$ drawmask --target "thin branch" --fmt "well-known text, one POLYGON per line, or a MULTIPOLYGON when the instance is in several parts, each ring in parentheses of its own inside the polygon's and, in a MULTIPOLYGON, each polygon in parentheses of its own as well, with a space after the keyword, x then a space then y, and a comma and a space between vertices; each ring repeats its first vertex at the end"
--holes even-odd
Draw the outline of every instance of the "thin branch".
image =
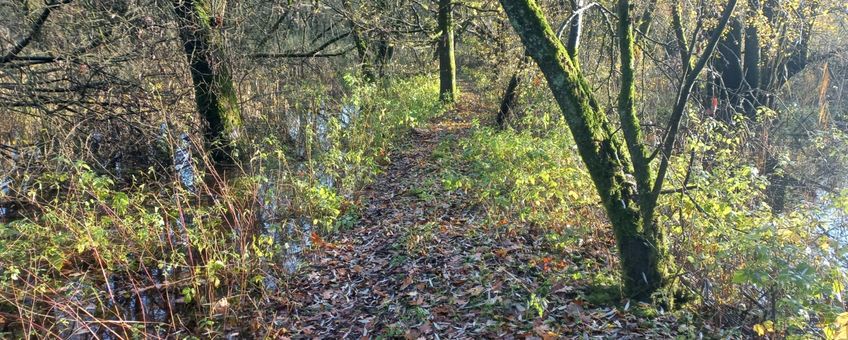
POLYGON ((678 48, 680 60, 684 68, 683 73, 683 77, 685 78, 688 72, 691 64, 691 52, 687 44, 683 26, 681 16, 680 0, 677 0, 673 6, 672 11, 672 20, 678 48))
POLYGON ((557 38, 561 40, 562 36, 567 26, 568 27, 572 21, 580 17, 584 12, 593 7, 597 6, 609 13, 611 13, 610 11, 606 10, 603 6, 596 2, 593 2, 573 11, 572 15, 568 19, 562 23, 557 31, 557 38))
POLYGON ((264 47, 267 42, 271 39, 279 28, 282 23, 287 19, 289 15, 292 11, 287 11, 283 13, 271 27, 264 37, 257 43, 258 48, 264 47))
POLYGON ((661 160, 653 188, 654 201, 658 198, 668 169, 671 156, 676 140, 681 121, 684 115, 686 105, 694 84, 698 76, 706 65, 717 45, 729 21, 738 1, 736 0, 729 0, 721 15, 719 23, 712 33, 706 48, 695 65, 686 76, 679 91, 677 102, 670 118, 667 130, 662 147, 661 160))
POLYGON ((251 58, 282 58, 323 58, 340 56, 344 55, 348 53, 355 48, 355 46, 351 46, 347 48, 340 51, 335 52, 321 53, 314 53, 310 52, 306 53, 260 53, 250 55, 251 58))
POLYGON ((320 46, 313 50, 308 52, 294 52, 272 53, 258 53, 250 55, 251 58, 304 58, 339 56, 345 53, 350 49, 344 51, 330 54, 321 54, 322 51, 336 42, 350 35, 353 31, 349 31, 329 40, 320 46))
POLYGON ((29 45, 32 40, 40 31, 43 26, 46 22, 49 16, 54 9, 63 4, 69 3, 72 0, 63 0, 59 1, 50 1, 42 11, 42 12, 36 20, 31 26, 29 34, 19 40, 11 50, 0 59, 0 64, 8 63, 16 57, 23 49, 29 45))

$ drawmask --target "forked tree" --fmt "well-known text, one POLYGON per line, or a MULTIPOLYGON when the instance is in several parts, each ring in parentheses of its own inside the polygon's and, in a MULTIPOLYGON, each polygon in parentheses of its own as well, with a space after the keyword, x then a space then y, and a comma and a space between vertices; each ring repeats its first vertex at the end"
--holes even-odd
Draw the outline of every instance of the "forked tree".
MULTIPOLYGON (((655 152, 648 153, 650 145, 644 140, 635 103, 634 31, 630 0, 618 0, 617 11, 618 20, 616 37, 620 53, 620 89, 617 108, 621 134, 614 126, 597 100, 583 72, 547 21, 540 6, 533 0, 499 0, 529 54, 541 69, 577 145, 579 153, 589 172, 613 228, 621 264, 622 278, 626 294, 637 300, 651 301, 655 294, 673 286, 673 262, 664 243, 664 232, 657 223, 656 206, 662 191, 681 121, 694 84, 716 47, 738 0, 728 0, 718 17, 718 22, 712 30, 700 56, 693 55, 693 45, 687 43, 681 21, 676 19, 674 23, 683 67, 674 105, 662 140, 655 152)), ((675 0, 673 4, 674 17, 679 19, 680 0, 675 0)), ((662 302, 671 303, 669 298, 662 302)))

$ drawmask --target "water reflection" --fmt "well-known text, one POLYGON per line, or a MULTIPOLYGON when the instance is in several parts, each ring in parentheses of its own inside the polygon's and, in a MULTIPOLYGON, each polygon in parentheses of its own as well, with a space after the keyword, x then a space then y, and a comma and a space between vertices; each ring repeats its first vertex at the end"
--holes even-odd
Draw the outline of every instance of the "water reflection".
POLYGON ((342 108, 339 117, 340 123, 342 128, 347 128, 351 125, 353 121, 359 117, 360 112, 359 108, 354 105, 350 104, 345 104, 342 108))
POLYGON ((191 144, 188 133, 182 133, 179 139, 177 148, 174 155, 174 167, 177 173, 181 183, 188 191, 194 193, 195 191, 195 173, 192 161, 191 149, 190 148, 191 144))
POLYGON ((815 199, 810 204, 815 210, 815 216, 822 225, 822 232, 828 237, 838 242, 842 245, 848 245, 848 218, 844 210, 839 208, 835 201, 838 198, 836 194, 829 193, 823 190, 817 190, 815 193, 815 199))
MULTIPOLYGON (((312 223, 312 216, 300 216, 295 212, 287 211, 290 205, 285 192, 274 189, 285 186, 272 181, 261 184, 259 191, 260 210, 258 216, 262 232, 283 247, 279 262, 288 274, 294 274, 302 264, 303 252, 311 246, 311 236, 315 227, 312 223)), ((302 160, 306 154, 309 142, 306 137, 312 138, 322 152, 333 148, 331 136, 331 119, 338 119, 338 127, 348 129, 359 116, 361 110, 352 104, 345 104, 335 118, 328 115, 324 109, 320 110, 318 114, 286 114, 287 133, 290 141, 294 144, 294 154, 302 160), (312 133, 305 133, 305 129, 312 129, 312 133)), ((306 162, 302 161, 294 165, 294 174, 311 174, 320 185, 329 188, 335 188, 337 183, 335 177, 321 166, 310 167, 306 162)), ((276 285, 272 280, 266 280, 266 288, 276 285)), ((271 179, 277 176, 266 176, 271 179)), ((275 169, 269 172, 279 171, 275 169)))
POLYGON ((310 236, 313 229, 310 217, 284 218, 284 216, 291 213, 284 210, 286 206, 282 202, 287 199, 275 191, 273 185, 266 183, 260 187, 260 205, 259 220, 262 232, 273 240, 275 244, 282 245, 281 264, 288 274, 294 274, 301 265, 302 254, 311 244, 310 236))
MULTIPOLYGON (((11 185, 13 181, 12 177, 6 176, 0 183, 0 199, 4 200, 9 198, 11 194, 11 185)), ((6 218, 9 214, 9 208, 5 206, 0 206, 0 218, 6 218)))
MULTIPOLYGON (((53 331, 63 338, 70 339, 100 338, 107 339, 123 337, 124 328, 107 329, 102 325, 120 325, 128 321, 141 323, 140 330, 147 336, 164 338, 172 335, 173 330, 167 327, 175 322, 170 317, 179 313, 180 304, 179 293, 171 290, 170 283, 182 276, 190 275, 190 269, 182 275, 169 266, 158 268, 146 268, 139 276, 128 277, 112 275, 102 287, 91 287, 77 281, 68 284, 63 295, 63 301, 52 312, 57 321, 53 331)), ((261 233, 272 239, 278 250, 272 259, 288 275, 295 275, 303 265, 305 253, 312 245, 312 235, 316 228, 313 224, 313 216, 293 211, 285 181, 292 176, 312 176, 319 185, 329 188, 336 188, 337 180, 327 169, 319 165, 308 165, 304 158, 292 165, 295 173, 268 177, 278 179, 263 182, 259 189, 259 206, 257 217, 261 233)), ((338 119, 337 126, 343 129, 350 127, 359 114, 359 108, 346 104, 336 118, 330 117, 323 112, 315 115, 287 115, 287 133, 294 145, 294 152, 301 157, 307 154, 308 147, 319 153, 333 148, 331 134, 334 127, 332 119, 338 119), (308 128, 310 133, 303 132, 308 128)), ((198 192, 197 174, 192 155, 192 145, 189 133, 180 133, 172 153, 173 170, 181 186, 193 194, 198 192)), ((192 215, 185 214, 166 222, 165 230, 160 236, 162 244, 173 244, 177 252, 189 251, 188 240, 184 237, 193 224, 192 215)), ((267 270, 268 274, 262 280, 263 289, 274 291, 279 290, 281 277, 270 274, 274 270, 267 270)), ((9 195, 12 182, 8 176, 0 184, 0 195, 9 195)), ((160 128, 162 145, 167 148, 168 125, 163 124, 160 128)), ((121 159, 115 159, 114 168, 116 175, 122 172, 121 159)), ((7 212, 5 208, 0 208, 0 217, 7 212)))
POLYGON ((304 217, 293 219, 289 219, 286 223, 286 231, 289 236, 284 244, 285 252, 285 257, 283 266, 289 274, 295 273, 300 265, 301 259, 301 255, 305 249, 311 246, 311 235, 313 227, 309 219, 304 217))

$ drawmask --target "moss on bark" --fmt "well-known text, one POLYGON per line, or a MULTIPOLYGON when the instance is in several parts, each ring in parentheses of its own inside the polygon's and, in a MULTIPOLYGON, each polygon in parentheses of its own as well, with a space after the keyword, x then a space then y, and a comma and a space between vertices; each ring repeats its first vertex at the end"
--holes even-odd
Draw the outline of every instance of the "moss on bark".
POLYGON ((643 219, 638 197, 637 184, 631 179, 634 168, 625 145, 615 133, 614 129, 597 103, 591 90, 572 57, 556 36, 544 17, 540 7, 532 0, 501 0, 502 5, 525 46, 544 74, 574 138, 581 156, 587 167, 613 227, 622 267, 623 283, 628 296, 647 302, 652 295, 667 284, 665 268, 667 258, 661 244, 662 234, 652 228, 645 229, 646 225, 652 225, 652 216, 643 219))
POLYGON ((442 101, 449 102, 455 101, 457 95, 456 76, 456 67, 454 51, 454 37, 452 13, 452 0, 439 0, 438 15, 438 26, 441 33, 438 43, 438 49, 440 72, 440 96, 442 101))
POLYGON ((222 57, 220 42, 215 36, 217 27, 212 26, 221 24, 220 18, 209 15, 210 11, 206 2, 201 0, 173 0, 173 6, 180 25, 180 35, 187 58, 194 89, 196 106, 204 126, 204 139, 214 162, 219 165, 233 164, 236 160, 237 144, 242 126, 241 114, 236 93, 227 64, 222 57))

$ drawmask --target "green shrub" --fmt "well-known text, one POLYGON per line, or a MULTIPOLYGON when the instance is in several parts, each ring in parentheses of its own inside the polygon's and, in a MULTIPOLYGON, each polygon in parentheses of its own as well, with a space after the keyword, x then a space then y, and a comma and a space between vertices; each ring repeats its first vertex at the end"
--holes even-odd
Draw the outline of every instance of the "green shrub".
POLYGON ((45 336, 68 337, 76 328, 123 338, 144 337, 165 337, 176 332, 212 336, 246 321, 240 317, 266 301, 284 274, 282 263, 291 242, 313 235, 286 235, 278 237, 266 229, 262 208, 272 210, 276 233, 287 233, 281 220, 309 220, 317 232, 329 232, 340 226, 351 227, 359 213, 353 193, 379 172, 379 165, 389 161, 394 146, 412 128, 439 114, 437 79, 428 75, 389 81, 382 87, 348 78, 349 95, 344 101, 360 110, 344 129, 338 116, 328 119, 325 138, 308 127, 306 141, 307 160, 297 158, 281 136, 269 134, 255 141, 248 170, 225 177, 195 158, 196 175, 196 189, 183 188, 176 176, 122 187, 82 162, 57 161, 61 170, 42 174, 26 195, 30 203, 24 219, 0 224, 0 312, 20 316, 13 337, 45 336), (146 324, 140 324, 140 304, 146 309, 146 324), (309 146, 325 143, 321 148, 309 146))
POLYGON ((783 335, 821 333, 843 310, 841 298, 846 280, 846 269, 841 265, 845 246, 827 234, 821 209, 804 204, 780 214, 774 214, 766 203, 768 181, 753 164, 740 161, 738 156, 745 146, 740 132, 712 120, 702 122, 698 136, 710 136, 706 138, 693 137, 687 144, 688 150, 698 155, 711 155, 698 162, 690 162, 689 157, 678 157, 669 183, 681 183, 688 177, 688 184, 697 188, 680 194, 664 195, 660 203, 661 222, 671 233, 673 250, 682 270, 681 274, 705 306, 733 306, 744 311, 748 316, 746 322, 783 335))
POLYGON ((543 132, 532 133, 527 130, 520 132, 510 130, 499 132, 493 128, 477 126, 469 137, 458 142, 463 152, 457 160, 468 164, 469 170, 463 175, 453 172, 447 166, 442 181, 449 190, 465 186, 471 188, 479 203, 487 207, 488 211, 497 217, 547 225, 556 224, 577 224, 581 221, 572 213, 579 208, 597 204, 598 199, 589 177, 577 155, 567 128, 556 122, 553 127, 543 132))
MULTIPOLYGON (((713 311, 702 315, 721 315, 717 319, 736 320, 726 325, 714 320, 720 326, 748 326, 747 330, 788 336, 836 334, 848 325, 842 298, 846 280, 845 255, 848 251, 845 243, 826 233, 826 216, 838 208, 848 206, 846 195, 835 195, 828 203, 817 207, 802 204, 782 214, 774 214, 766 203, 768 182, 752 161, 740 161, 738 155, 746 153, 745 132, 712 120, 697 121, 682 155, 674 158, 667 184, 674 189, 685 186, 691 189, 662 195, 657 209, 660 225, 668 230, 669 242, 680 271, 673 276, 689 288, 698 303, 689 305, 692 312, 713 311)), ((478 203, 486 207, 492 221, 521 221, 547 228, 546 238, 552 246, 568 243, 567 239, 585 238, 592 230, 561 227, 565 225, 607 226, 601 214, 581 214, 582 207, 599 207, 597 196, 567 130, 561 123, 548 120, 546 115, 530 115, 522 125, 530 127, 520 132, 509 130, 499 132, 489 127, 475 126, 470 136, 459 141, 460 155, 452 156, 446 144, 437 149, 436 157, 443 167, 443 185, 450 190, 464 189, 472 192, 478 203)))

